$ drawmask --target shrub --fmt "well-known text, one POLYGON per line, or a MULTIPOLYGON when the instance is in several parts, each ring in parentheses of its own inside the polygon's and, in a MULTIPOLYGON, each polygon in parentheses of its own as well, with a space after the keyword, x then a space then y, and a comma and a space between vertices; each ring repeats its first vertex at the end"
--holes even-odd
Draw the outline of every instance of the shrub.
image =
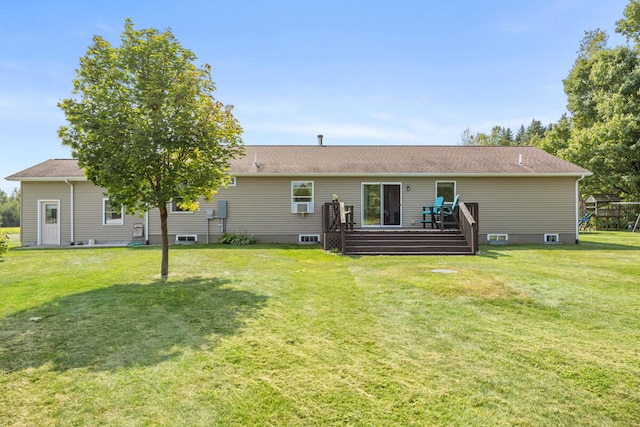
POLYGON ((2 258, 9 250, 9 236, 5 233, 0 233, 0 258, 2 258))
POLYGON ((223 244, 236 245, 246 245, 253 244, 257 243, 257 239, 251 235, 230 233, 226 233, 219 238, 219 242, 223 244))

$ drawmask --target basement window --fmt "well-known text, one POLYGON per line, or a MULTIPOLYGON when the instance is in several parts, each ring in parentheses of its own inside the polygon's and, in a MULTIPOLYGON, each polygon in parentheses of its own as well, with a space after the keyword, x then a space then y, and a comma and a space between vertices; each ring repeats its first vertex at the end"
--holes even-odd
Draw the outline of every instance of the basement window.
POLYGON ((320 241, 320 235, 318 234, 312 234, 306 235, 302 234, 300 235, 299 236, 299 243, 302 244, 308 244, 319 243, 320 241))
POLYGON ((508 234, 502 234, 494 233, 492 234, 487 234, 487 243, 490 244, 508 244, 508 234))
POLYGON ((197 241, 197 235, 195 234, 180 234, 176 235, 176 243, 183 244, 196 243, 197 241))
POLYGON ((559 236, 556 232, 555 234, 544 234, 544 243, 559 243, 559 236))

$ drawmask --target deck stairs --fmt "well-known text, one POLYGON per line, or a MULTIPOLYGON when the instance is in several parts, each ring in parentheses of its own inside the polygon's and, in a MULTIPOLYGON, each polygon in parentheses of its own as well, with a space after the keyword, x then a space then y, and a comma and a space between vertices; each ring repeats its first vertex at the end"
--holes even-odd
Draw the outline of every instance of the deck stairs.
POLYGON ((345 234, 345 254, 350 255, 475 255, 460 231, 454 230, 437 231, 431 230, 355 230, 345 234))

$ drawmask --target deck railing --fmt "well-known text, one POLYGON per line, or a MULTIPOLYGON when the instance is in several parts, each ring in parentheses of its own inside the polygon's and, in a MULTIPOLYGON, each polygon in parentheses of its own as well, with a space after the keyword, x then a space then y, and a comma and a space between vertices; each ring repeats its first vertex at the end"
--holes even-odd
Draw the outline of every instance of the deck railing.
POLYGON ((468 203, 460 202, 458 211, 459 213, 459 218, 460 230, 468 244, 474 254, 478 253, 478 203, 468 203))
MULTIPOLYGON (((353 212, 354 210, 353 206, 347 206, 342 202, 330 202, 323 204, 322 210, 323 232, 323 246, 324 250, 345 252, 345 232, 354 230, 353 212)), ((459 228, 471 250, 475 255, 478 251, 478 203, 467 203, 461 202, 457 210, 458 216, 459 228)))
POLYGON ((345 235, 346 231, 352 231, 354 227, 353 214, 353 206, 347 206, 342 202, 330 202, 324 204, 322 213, 323 219, 323 248, 326 250, 336 250, 343 254, 345 250, 345 235))

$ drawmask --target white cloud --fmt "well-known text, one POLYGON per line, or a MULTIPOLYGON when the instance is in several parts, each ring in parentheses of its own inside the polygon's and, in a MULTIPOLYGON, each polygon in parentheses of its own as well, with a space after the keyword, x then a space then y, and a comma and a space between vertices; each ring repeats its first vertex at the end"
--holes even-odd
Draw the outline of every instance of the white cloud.
POLYGON ((328 141, 334 140, 341 144, 398 144, 415 145, 419 144, 440 145, 449 145, 459 143, 462 130, 458 125, 439 124, 415 117, 398 117, 388 113, 377 113, 367 117, 342 118, 282 117, 271 117, 266 119, 251 121, 244 124, 246 130, 253 134, 283 134, 306 141, 318 134, 324 134, 328 141))

